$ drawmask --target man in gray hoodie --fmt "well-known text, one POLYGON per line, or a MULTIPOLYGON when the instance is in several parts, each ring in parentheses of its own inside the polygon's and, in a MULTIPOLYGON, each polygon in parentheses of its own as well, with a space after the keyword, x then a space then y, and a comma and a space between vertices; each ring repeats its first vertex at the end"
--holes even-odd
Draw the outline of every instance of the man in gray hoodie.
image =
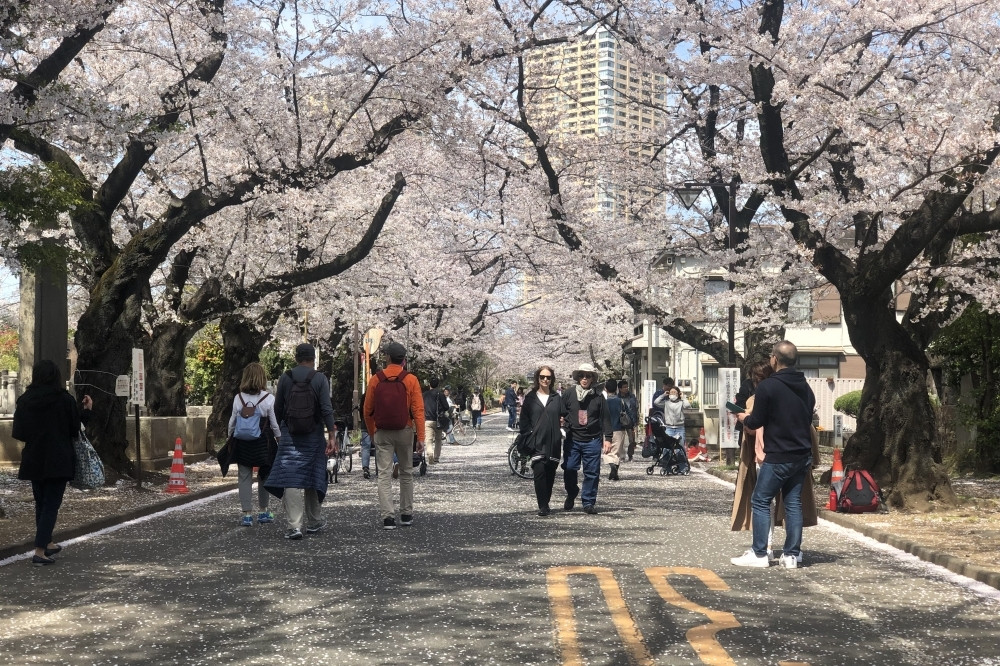
POLYGON ((752 414, 737 414, 738 420, 748 429, 764 428, 764 454, 751 500, 752 512, 753 546, 741 556, 730 560, 735 566, 768 567, 767 541, 770 524, 770 503, 780 492, 784 501, 786 538, 779 566, 796 569, 800 553, 803 523, 801 501, 802 484, 812 465, 812 443, 810 429, 816 399, 802 372, 795 369, 798 354, 795 345, 786 340, 773 345, 770 363, 775 373, 758 384, 752 414))

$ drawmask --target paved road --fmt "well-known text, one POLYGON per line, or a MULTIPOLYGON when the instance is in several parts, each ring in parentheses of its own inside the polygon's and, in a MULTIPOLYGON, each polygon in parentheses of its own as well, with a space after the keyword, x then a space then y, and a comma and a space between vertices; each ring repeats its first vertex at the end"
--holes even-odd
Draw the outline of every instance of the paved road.
POLYGON ((546 519, 535 516, 530 482, 511 477, 504 461, 508 435, 495 417, 473 447, 445 446, 442 462, 417 481, 414 527, 381 531, 374 482, 363 480, 357 468, 331 489, 325 509, 330 528, 296 543, 282 539, 283 523, 241 528, 233 493, 70 545, 54 567, 32 567, 22 561, 0 568, 0 664, 702 664, 998 664, 1000 597, 984 588, 857 539, 836 527, 806 529, 803 569, 745 570, 727 562, 747 546, 748 536, 727 531, 731 488, 703 473, 684 478, 647 477, 640 463, 625 465, 620 483, 602 481, 598 516, 558 511, 546 519))

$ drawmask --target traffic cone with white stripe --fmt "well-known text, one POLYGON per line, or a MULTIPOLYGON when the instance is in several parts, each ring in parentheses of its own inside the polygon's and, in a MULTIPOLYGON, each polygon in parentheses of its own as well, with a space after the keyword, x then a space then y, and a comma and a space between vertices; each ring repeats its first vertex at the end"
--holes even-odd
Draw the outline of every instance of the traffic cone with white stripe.
POLYGON ((182 440, 178 437, 175 441, 175 448, 173 454, 170 477, 165 492, 169 494, 181 494, 188 493, 189 489, 186 482, 186 478, 182 444, 182 440))
POLYGON ((706 435, 704 427, 701 426, 698 441, 698 445, 699 453, 704 456, 703 460, 709 460, 706 435))
POLYGON ((843 484, 844 473, 840 450, 836 447, 833 452, 833 462, 831 472, 831 489, 827 509, 831 511, 836 511, 839 494, 841 488, 843 484))

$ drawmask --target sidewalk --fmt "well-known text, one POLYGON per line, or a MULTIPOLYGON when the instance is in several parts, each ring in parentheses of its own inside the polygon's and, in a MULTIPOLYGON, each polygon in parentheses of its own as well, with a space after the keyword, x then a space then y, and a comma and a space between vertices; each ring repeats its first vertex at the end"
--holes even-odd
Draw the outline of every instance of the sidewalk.
MULTIPOLYGON (((866 536, 911 554, 922 560, 936 564, 956 573, 1000 589, 1000 558, 991 562, 976 562, 971 560, 956 534, 941 535, 940 530, 928 529, 929 517, 944 523, 954 525, 963 519, 976 518, 969 513, 977 513, 977 506, 971 509, 960 507, 951 511, 941 511, 934 514, 907 514, 898 512, 862 514, 845 514, 828 511, 825 507, 829 487, 816 483, 816 498, 819 518, 860 533, 866 536), (888 515, 893 518, 890 525, 887 519, 888 515)), ((970 535, 983 551, 1000 554, 1000 529, 977 529, 970 535)), ((723 468, 716 462, 698 465, 708 473, 735 485, 737 471, 723 468)), ((989 520, 989 527, 1000 527, 1000 503, 994 500, 992 509, 978 513, 989 520)), ((995 486, 991 483, 986 494, 996 494, 995 486)), ((957 533, 957 529, 947 531, 957 533)))

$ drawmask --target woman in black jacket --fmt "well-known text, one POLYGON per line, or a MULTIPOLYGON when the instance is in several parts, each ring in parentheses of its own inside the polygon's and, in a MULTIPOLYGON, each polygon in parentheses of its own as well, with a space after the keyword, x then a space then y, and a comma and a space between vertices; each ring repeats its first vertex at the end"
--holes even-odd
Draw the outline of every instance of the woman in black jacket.
POLYGON ((79 410, 76 401, 65 388, 58 368, 53 361, 43 360, 33 366, 31 383, 17 401, 13 421, 12 436, 25 443, 22 451, 18 479, 31 480, 35 504, 36 527, 35 550, 32 563, 36 565, 55 564, 53 556, 63 548, 51 540, 67 482, 73 478, 75 469, 74 450, 72 440, 89 419, 92 400, 87 394, 82 398, 83 413, 79 410))
POLYGON ((536 370, 532 390, 525 396, 521 411, 519 431, 524 443, 524 448, 530 450, 535 492, 538 505, 538 516, 547 516, 550 512, 549 506, 556 470, 560 460, 562 448, 561 422, 565 414, 562 402, 554 390, 554 370, 549 366, 543 365, 536 370))

